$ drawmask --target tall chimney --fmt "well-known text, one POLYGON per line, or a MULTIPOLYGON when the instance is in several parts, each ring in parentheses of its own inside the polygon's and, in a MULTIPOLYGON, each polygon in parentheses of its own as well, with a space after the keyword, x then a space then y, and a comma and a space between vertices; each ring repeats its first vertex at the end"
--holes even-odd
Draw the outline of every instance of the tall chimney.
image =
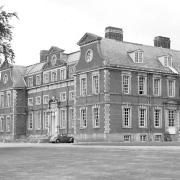
POLYGON ((41 50, 40 53, 40 62, 44 62, 47 61, 48 50, 41 50))
POLYGON ((158 36, 154 38, 154 46, 159 47, 166 48, 170 49, 170 38, 166 37, 158 36))
POLYGON ((118 28, 109 26, 105 28, 105 38, 112 39, 120 41, 123 41, 123 32, 122 28, 118 28))

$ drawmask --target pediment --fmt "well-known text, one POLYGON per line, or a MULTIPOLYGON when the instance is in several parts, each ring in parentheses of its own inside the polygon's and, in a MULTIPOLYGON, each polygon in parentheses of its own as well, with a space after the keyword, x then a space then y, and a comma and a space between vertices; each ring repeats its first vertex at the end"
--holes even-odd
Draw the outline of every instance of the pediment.
POLYGON ((64 52, 64 50, 59 48, 55 46, 51 46, 51 47, 48 52, 50 54, 56 53, 59 52, 64 52))
POLYGON ((82 46, 82 45, 90 43, 95 41, 100 40, 103 38, 101 37, 90 33, 86 33, 79 41, 77 44, 80 46, 82 46))
POLYGON ((51 60, 47 61, 44 65, 43 68, 44 70, 49 69, 51 69, 59 66, 63 66, 67 64, 66 61, 65 61, 61 59, 62 60, 56 60, 58 61, 54 64, 52 64, 51 60))

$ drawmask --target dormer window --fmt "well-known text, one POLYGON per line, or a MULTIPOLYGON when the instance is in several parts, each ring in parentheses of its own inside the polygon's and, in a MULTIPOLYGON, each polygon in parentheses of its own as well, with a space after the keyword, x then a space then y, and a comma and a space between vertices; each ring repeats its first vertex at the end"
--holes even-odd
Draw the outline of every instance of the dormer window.
POLYGON ((168 67, 172 67, 172 56, 168 55, 167 56, 163 56, 159 57, 159 60, 163 66, 168 67))
POLYGON ((143 61, 143 53, 141 51, 137 51, 136 53, 135 51, 135 63, 142 63, 143 61))
POLYGON ((134 63, 143 63, 143 51, 140 49, 137 50, 129 52, 128 53, 131 58, 132 59, 134 63))

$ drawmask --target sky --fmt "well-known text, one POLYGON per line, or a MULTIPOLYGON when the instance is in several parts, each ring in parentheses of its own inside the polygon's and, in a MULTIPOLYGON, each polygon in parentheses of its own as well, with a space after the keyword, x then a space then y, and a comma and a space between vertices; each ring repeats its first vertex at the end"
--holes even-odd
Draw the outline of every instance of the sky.
POLYGON ((163 36, 171 38, 171 48, 173 49, 180 50, 180 1, 176 0, 95 0, 0 0, 0 6, 4 5, 4 9, 8 12, 17 12, 19 19, 12 19, 10 23, 14 26, 13 33, 13 37, 12 46, 16 54, 15 63, 17 65, 21 65, 25 66, 40 62, 40 50, 48 50, 53 45, 65 50, 65 53, 70 53, 79 50, 77 43, 86 32, 89 32, 104 37, 104 31, 106 26, 112 26, 122 28, 124 33, 124 41, 144 44, 149 45, 153 45, 153 40, 155 36, 163 36))

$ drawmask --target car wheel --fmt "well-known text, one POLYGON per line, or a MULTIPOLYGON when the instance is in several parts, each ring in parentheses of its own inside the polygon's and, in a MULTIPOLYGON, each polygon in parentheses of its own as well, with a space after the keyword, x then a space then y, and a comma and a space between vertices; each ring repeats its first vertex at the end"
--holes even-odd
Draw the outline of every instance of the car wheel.
POLYGON ((58 139, 57 138, 56 143, 59 143, 61 141, 58 139))

